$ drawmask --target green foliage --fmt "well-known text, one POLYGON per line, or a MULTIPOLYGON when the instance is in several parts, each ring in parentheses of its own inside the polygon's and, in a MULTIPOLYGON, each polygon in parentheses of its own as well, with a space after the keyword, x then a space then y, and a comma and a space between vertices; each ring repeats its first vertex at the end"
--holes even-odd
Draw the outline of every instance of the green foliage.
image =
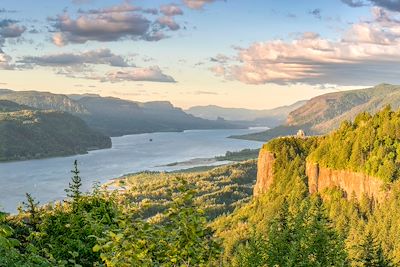
POLYGON ((389 106, 373 116, 367 113, 362 113, 357 116, 354 123, 346 122, 342 123, 339 129, 323 139, 318 147, 309 157, 310 160, 319 164, 324 167, 341 170, 349 170, 357 172, 361 172, 381 179, 386 182, 392 182, 399 177, 400 163, 400 111, 393 112, 389 106))
POLYGON ((257 168, 255 159, 248 161, 226 166, 217 167, 209 171, 189 173, 155 173, 147 172, 134 175, 130 175, 118 180, 112 185, 125 190, 121 192, 123 196, 121 205, 128 205, 139 211, 144 218, 150 218, 166 210, 172 202, 173 193, 179 192, 180 185, 176 180, 183 179, 189 183, 195 185, 196 189, 194 200, 196 204, 205 211, 207 218, 212 219, 217 217, 225 213, 229 213, 250 200, 256 179, 257 168))
POLYGON ((176 197, 160 223, 156 224, 152 224, 142 220, 133 220, 128 216, 122 216, 119 220, 119 228, 114 231, 109 231, 106 238, 99 239, 100 245, 94 246, 94 251, 101 251, 101 257, 107 266, 206 266, 215 260, 220 252, 219 245, 213 239, 213 234, 211 230, 207 225, 204 212, 196 207, 193 202, 194 192, 187 187, 187 183, 181 181, 182 185, 179 189, 181 193, 176 197))
POLYGON ((215 158, 219 161, 242 161, 251 159, 255 159, 257 158, 259 153, 259 149, 244 149, 240 151, 235 151, 233 152, 229 151, 228 150, 224 156, 218 156, 215 158))
POLYGON ((56 111, 34 110, 24 106, 14 105, 11 109, 10 104, 5 104, 0 99, 0 161, 28 159, 33 158, 40 158, 54 156, 73 155, 71 154, 86 153, 89 149, 100 148, 106 148, 111 146, 111 139, 91 129, 80 119, 70 114, 56 111))
POLYGON ((33 253, 28 249, 25 254, 21 253, 18 249, 21 244, 19 240, 13 238, 14 230, 6 221, 6 216, 0 213, 0 266, 15 267, 25 267, 42 266, 44 267, 51 266, 49 262, 35 253, 33 253))
POLYGON ((244 248, 245 253, 239 248, 238 257, 236 266, 322 266, 347 266, 347 256, 344 248, 344 244, 335 231, 331 228, 331 224, 324 212, 321 200, 318 197, 313 199, 304 201, 301 208, 297 210, 292 210, 288 203, 284 201, 276 216, 272 221, 269 228, 265 234, 267 236, 264 240, 256 235, 255 240, 250 239, 244 248))
POLYGON ((368 231, 363 239, 361 244, 358 247, 358 254, 355 260, 359 267, 385 267, 392 266, 389 260, 385 258, 381 245, 377 242, 372 233, 368 231))
POLYGON ((69 184, 69 188, 65 190, 67 192, 67 196, 73 200, 73 204, 75 204, 76 205, 79 201, 81 197, 82 193, 81 191, 82 181, 80 176, 79 175, 80 171, 78 169, 78 163, 76 159, 74 162, 74 169, 70 171, 73 175, 69 184))

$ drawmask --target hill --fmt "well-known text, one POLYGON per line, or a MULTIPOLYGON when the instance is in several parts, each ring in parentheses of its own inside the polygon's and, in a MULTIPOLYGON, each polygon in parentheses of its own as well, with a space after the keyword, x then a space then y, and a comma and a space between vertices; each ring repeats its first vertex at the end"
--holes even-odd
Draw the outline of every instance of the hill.
POLYGON ((19 160, 57 156, 61 156, 85 153, 89 150, 94 149, 107 148, 111 147, 111 139, 91 129, 80 119, 68 113, 59 111, 37 110, 26 106, 22 106, 10 101, 4 100, 0 100, 0 161, 15 160, 19 160))
POLYGON ((297 130, 301 129, 305 130, 308 135, 319 135, 327 133, 332 130, 337 129, 341 122, 347 120, 353 121, 359 113, 367 111, 374 114, 385 106, 390 105, 395 109, 400 108, 400 86, 387 84, 381 84, 374 87, 360 90, 344 91, 326 94, 313 98, 304 105, 290 113, 285 124, 269 130, 259 133, 235 137, 238 138, 265 141, 278 136, 290 135, 295 134, 297 130))
POLYGON ((86 109, 78 103, 66 96, 66 95, 35 91, 15 91, 4 89, 0 90, 0 100, 7 100, 23 105, 38 109, 49 110, 56 110, 61 111, 68 112, 72 114, 76 114, 87 113, 86 109))
POLYGON ((226 108, 213 105, 205 106, 195 106, 185 110, 188 113, 201 118, 214 120, 220 118, 222 118, 228 121, 232 121, 246 123, 251 126, 264 126, 273 127, 284 123, 286 119, 290 112, 304 105, 308 101, 299 101, 291 105, 284 106, 272 109, 262 110, 257 110, 238 108, 226 108))
POLYGON ((212 129, 239 128, 240 126, 221 120, 214 120, 216 121, 202 119, 185 113, 182 109, 174 107, 170 102, 163 101, 142 103, 110 97, 97 97, 92 96, 80 98, 77 102, 85 108, 89 112, 86 114, 79 114, 80 117, 87 122, 89 126, 108 135, 113 136, 151 132, 172 131, 181 131, 191 129, 212 129))
POLYGON ((31 91, 15 91, 4 89, 0 89, 0 99, 7 100, 38 109, 49 110, 55 110, 68 112, 81 118, 92 128, 110 136, 117 136, 140 133, 170 131, 181 131, 191 129, 214 129, 243 128, 244 126, 222 120, 205 120, 186 113, 182 109, 174 107, 170 102, 164 101, 156 101, 143 103, 111 97, 102 97, 96 94, 70 95, 54 94, 45 92, 31 91))

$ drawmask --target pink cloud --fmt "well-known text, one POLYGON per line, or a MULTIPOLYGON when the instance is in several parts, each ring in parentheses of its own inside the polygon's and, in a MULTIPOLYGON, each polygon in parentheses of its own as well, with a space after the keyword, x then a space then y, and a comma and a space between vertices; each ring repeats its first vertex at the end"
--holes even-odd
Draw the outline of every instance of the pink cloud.
POLYGON ((249 84, 281 83, 308 83, 312 84, 325 83, 330 83, 354 85, 360 82, 359 73, 365 72, 364 82, 371 82, 374 77, 384 77, 389 80, 396 80, 400 72, 392 69, 400 60, 400 23, 395 16, 377 8, 373 8, 373 21, 363 21, 353 25, 343 33, 343 37, 339 40, 333 40, 325 39, 315 33, 309 32, 294 40, 288 41, 277 40, 254 43, 246 48, 237 48, 236 62, 225 64, 221 64, 211 70, 218 75, 222 75, 229 79, 237 80, 249 84))

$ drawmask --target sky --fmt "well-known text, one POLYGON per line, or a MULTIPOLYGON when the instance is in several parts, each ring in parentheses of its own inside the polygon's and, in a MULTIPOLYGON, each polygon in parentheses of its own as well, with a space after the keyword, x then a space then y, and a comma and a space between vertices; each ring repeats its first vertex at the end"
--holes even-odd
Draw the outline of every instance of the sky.
POLYGON ((185 108, 197 105, 213 105, 259 109, 266 109, 288 104, 329 92, 369 87, 383 82, 400 84, 400 0, 392 0, 174 0, 0 0, 0 88, 46 91, 65 94, 88 93, 140 101, 168 100, 177 106, 185 108))

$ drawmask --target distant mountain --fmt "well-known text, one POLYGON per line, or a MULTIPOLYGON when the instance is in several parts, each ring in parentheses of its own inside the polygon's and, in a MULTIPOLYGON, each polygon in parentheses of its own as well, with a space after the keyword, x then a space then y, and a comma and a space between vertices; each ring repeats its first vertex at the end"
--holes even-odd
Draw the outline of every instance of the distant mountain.
POLYGON ((111 147, 111 139, 89 128, 84 121, 68 113, 59 111, 39 110, 24 106, 18 104, 7 100, 0 100, 0 161, 29 159, 56 156, 61 156, 85 153, 89 150, 111 147))
POLYGON ((302 129, 311 135, 315 135, 324 134, 338 127, 343 120, 353 120, 358 113, 365 111, 369 112, 373 114, 387 105, 391 105, 394 110, 400 108, 400 86, 387 84, 381 84, 374 87, 360 90, 344 91, 326 94, 313 98, 304 105, 290 113, 285 124, 269 130, 259 133, 241 136, 237 138, 265 141, 278 136, 295 134, 297 130, 302 129))
POLYGON ((55 94, 46 92, 30 91, 14 91, 6 89, 0 89, 0 100, 7 100, 23 105, 29 106, 37 109, 52 110, 56 110, 68 112, 73 114, 76 113, 85 113, 88 111, 78 103, 68 97, 68 96, 60 94, 55 94))
POLYGON ((191 129, 214 129, 243 128, 243 125, 227 122, 223 120, 205 120, 186 113, 182 109, 174 107, 170 102, 164 101, 156 101, 143 103, 110 97, 102 97, 96 94, 80 94, 65 95, 34 91, 14 91, 6 89, 0 89, 0 99, 7 100, 38 109, 63 111, 68 112, 81 118, 92 128, 110 136, 116 136, 141 133, 168 131, 181 131, 191 129))
POLYGON ((306 101, 299 101, 291 105, 285 106, 272 109, 262 110, 256 110, 240 108, 226 108, 213 105, 205 106, 195 106, 188 109, 185 111, 188 113, 201 118, 214 120, 218 118, 222 118, 228 121, 242 122, 246 122, 250 125, 257 126, 264 126, 273 127, 284 123, 289 113, 294 110, 300 107, 306 103, 306 101))
POLYGON ((86 114, 79 114, 79 116, 87 122, 89 126, 111 136, 117 136, 131 134, 150 132, 171 131, 182 131, 188 129, 208 129, 239 128, 239 126, 222 120, 205 120, 186 113, 181 109, 175 107, 169 102, 164 101, 143 103, 136 102, 110 97, 84 97, 76 101, 89 112, 86 114))

